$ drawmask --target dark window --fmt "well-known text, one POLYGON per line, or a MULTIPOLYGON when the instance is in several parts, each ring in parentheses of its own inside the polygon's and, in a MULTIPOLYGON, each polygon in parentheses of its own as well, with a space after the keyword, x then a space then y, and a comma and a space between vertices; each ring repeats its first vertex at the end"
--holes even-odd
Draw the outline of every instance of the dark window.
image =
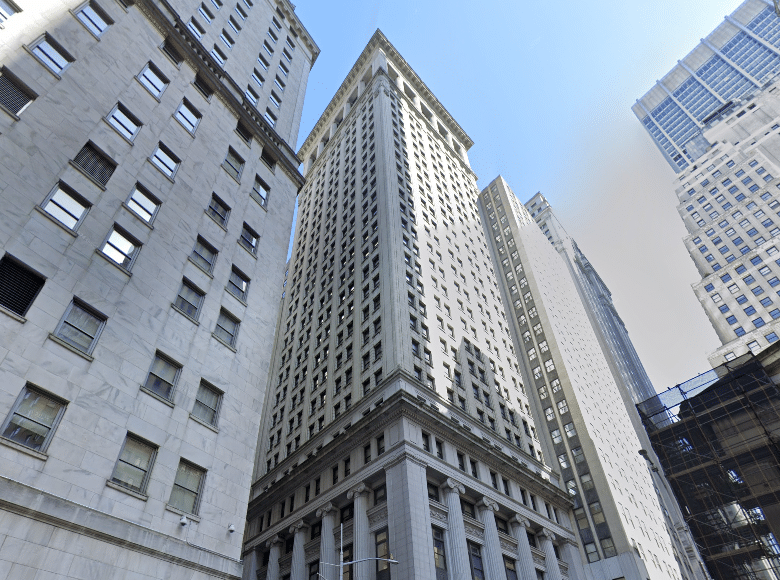
POLYGON ((35 99, 37 95, 31 91, 3 67, 0 73, 0 104, 13 114, 18 115, 24 110, 31 101, 35 99))
POLYGON ((469 541, 468 543, 467 541, 469 554, 472 579, 475 580, 485 580, 485 576, 482 562, 480 546, 469 541))
POLYGON ((116 163, 101 152, 91 143, 87 143, 79 152, 73 160, 74 164, 78 166, 87 174, 93 178, 102 185, 106 185, 113 173, 116 167, 116 163))
POLYGON ((6 254, 0 261, 0 306, 1 306, 20 316, 24 316, 45 283, 45 279, 6 254))

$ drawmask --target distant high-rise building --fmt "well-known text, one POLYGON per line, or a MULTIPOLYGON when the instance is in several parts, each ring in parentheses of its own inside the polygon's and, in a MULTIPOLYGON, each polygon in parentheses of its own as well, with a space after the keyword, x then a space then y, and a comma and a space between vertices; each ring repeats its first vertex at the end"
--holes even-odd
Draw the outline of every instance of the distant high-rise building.
MULTIPOLYGON (((547 200, 541 193, 537 193, 524 205, 564 261, 576 288, 616 384, 645 456, 652 466, 658 463, 648 437, 636 409, 636 404, 654 397, 656 393, 633 345, 626 328, 613 303, 611 292, 574 240, 565 230, 547 200)), ((702 559, 667 481, 651 469, 650 475, 654 483, 658 499, 665 516, 664 521, 674 549, 674 555, 686 576, 692 578, 706 578, 702 559)))
POLYGON ((555 470, 544 463, 496 281, 489 248, 476 204, 479 192, 466 155, 473 142, 380 31, 376 31, 300 150, 307 180, 299 199, 299 213, 261 434, 244 551, 246 580, 316 577, 335 579, 342 536, 346 565, 345 578, 409 579, 534 578, 585 580, 569 495, 555 470))
POLYGON ((689 124, 700 147, 687 146, 685 162, 674 167, 680 174, 674 182, 679 212, 689 233, 684 241, 702 279, 692 287, 723 345, 708 357, 715 366, 751 351, 755 354, 777 340, 780 326, 780 300, 776 292, 780 282, 780 229, 778 189, 780 170, 780 101, 775 76, 780 69, 780 22, 770 1, 747 0, 633 108, 646 125, 670 123, 678 130, 689 124), (708 80, 716 64, 722 71, 716 79, 708 80), (655 111, 652 115, 639 115, 641 107, 655 111), (694 99, 687 109, 681 108, 686 99, 694 99), (664 90, 673 92, 660 102, 664 90), (717 97, 719 104, 704 105, 717 97))
POLYGON ((275 326, 296 194, 304 182, 294 150, 308 72, 320 52, 286 0, 218 0, 165 2, 150 0, 0 1, 0 201, 0 487, 0 578, 240 578, 241 543, 275 326))
POLYGON ((633 350, 626 336, 621 342, 604 336, 611 329, 597 303, 587 294, 594 292, 593 279, 582 279, 582 272, 571 268, 582 257, 554 219, 547 203, 538 194, 529 203, 537 217, 545 215, 547 219, 542 229, 500 176, 481 192, 479 204, 490 239, 496 268, 527 391, 541 432, 540 437, 546 456, 554 459, 575 505, 575 519, 592 578, 660 579, 701 577, 701 570, 690 565, 682 543, 677 540, 674 527, 667 524, 651 474, 639 451, 648 446, 639 439, 640 427, 631 394, 648 390, 649 383, 638 359, 625 361, 621 368, 621 358, 633 350))
POLYGON ((707 128, 735 110, 742 100, 766 86, 780 71, 780 20, 775 13, 773 0, 745 0, 732 14, 684 58, 631 108, 673 169, 679 173, 697 161, 715 142, 703 134, 707 128))

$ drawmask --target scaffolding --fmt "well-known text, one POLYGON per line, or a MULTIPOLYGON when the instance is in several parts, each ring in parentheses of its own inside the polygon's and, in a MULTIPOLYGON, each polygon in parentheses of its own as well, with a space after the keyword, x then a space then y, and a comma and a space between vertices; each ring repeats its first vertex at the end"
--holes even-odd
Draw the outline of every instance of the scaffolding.
POLYGON ((778 374, 780 345, 773 345, 766 356, 744 355, 637 405, 641 418, 690 529, 712 577, 717 580, 780 580, 780 479, 780 391, 771 377, 778 374), (775 361, 768 365, 766 361, 773 357, 775 361))

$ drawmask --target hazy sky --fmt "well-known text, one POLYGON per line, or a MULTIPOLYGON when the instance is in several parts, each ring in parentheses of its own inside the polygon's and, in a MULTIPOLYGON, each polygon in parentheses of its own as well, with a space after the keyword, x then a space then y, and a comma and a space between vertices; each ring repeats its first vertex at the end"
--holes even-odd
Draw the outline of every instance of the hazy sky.
POLYGON ((562 222, 605 281, 655 387, 659 392, 710 368, 705 356, 720 344, 690 286, 699 278, 681 240, 686 233, 677 212, 672 183, 675 176, 629 107, 741 3, 737 0, 594 0, 583 2, 465 0, 298 0, 296 12, 322 51, 309 78, 299 140, 301 145, 375 30, 379 27, 475 143, 468 156, 481 188, 501 173, 524 203, 538 190, 545 194, 562 222))

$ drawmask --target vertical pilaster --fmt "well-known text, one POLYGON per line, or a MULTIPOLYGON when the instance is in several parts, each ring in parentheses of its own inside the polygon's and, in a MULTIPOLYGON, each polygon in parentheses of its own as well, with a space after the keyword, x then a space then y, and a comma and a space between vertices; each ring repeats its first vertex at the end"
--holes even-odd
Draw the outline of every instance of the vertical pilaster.
POLYGON ((448 477, 443 487, 445 498, 445 502, 448 508, 448 528, 447 533, 448 563, 451 567, 452 575, 450 580, 470 580, 471 577, 464 523, 462 516, 460 494, 465 493, 465 487, 460 483, 448 477))
POLYGON ((485 541, 484 546, 486 570, 488 574, 488 578, 502 578, 506 574, 504 566, 495 518, 495 514, 498 510, 498 505, 492 500, 484 496, 477 504, 480 514, 481 520, 484 526, 484 535, 485 541))
MULTIPOLYGON (((367 512, 367 503, 368 489, 366 485, 362 483, 347 493, 347 498, 353 500, 353 561, 363 560, 370 557, 369 548, 369 526, 367 512)), ((370 577, 372 561, 364 561, 358 563, 353 566, 353 572, 356 579, 366 579, 370 577)))
POLYGON ((320 569, 319 573, 323 576, 325 580, 337 580, 337 566, 334 536, 336 508, 330 502, 317 510, 316 516, 321 519, 320 558, 320 569))
POLYGON ((399 564, 393 566, 392 577, 411 578, 418 580, 434 580, 435 576, 430 510, 427 493, 426 464, 410 456, 405 455, 386 468, 388 527, 391 552, 399 564))
POLYGON ((281 550, 281 546, 283 543, 282 539, 277 535, 267 541, 266 546, 270 548, 269 560, 267 568, 266 580, 280 580, 279 567, 279 559, 281 550))
POLYGON ((293 547, 291 566, 291 578, 296 579, 302 579, 306 578, 305 552, 304 547, 306 533, 310 527, 300 520, 289 528, 290 533, 294 534, 293 547))
POLYGON ((555 539, 555 534, 546 529, 536 536, 540 539, 541 544, 541 548, 545 555, 546 577, 550 580, 562 580, 562 576, 553 544, 553 539, 555 539))
POLYGON ((518 550, 517 559, 519 576, 520 580, 536 580, 537 577, 529 542, 527 532, 531 525, 529 520, 516 515, 510 521, 512 532, 518 543, 518 550))
POLYGON ((569 580, 585 580, 585 575, 582 560, 578 546, 570 541, 564 540, 559 549, 561 552, 562 559, 568 566, 568 574, 569 580))

